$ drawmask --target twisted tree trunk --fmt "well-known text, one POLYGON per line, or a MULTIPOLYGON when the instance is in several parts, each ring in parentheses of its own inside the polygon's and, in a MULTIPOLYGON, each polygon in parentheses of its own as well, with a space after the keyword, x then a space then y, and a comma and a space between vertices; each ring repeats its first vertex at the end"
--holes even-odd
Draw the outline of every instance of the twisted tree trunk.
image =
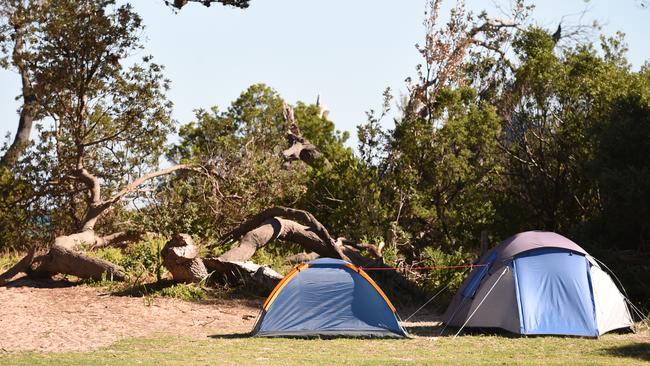
MULTIPOLYGON (((185 275, 191 272, 197 258, 213 274, 212 278, 218 281, 234 284, 251 281, 264 290, 271 290, 281 280, 282 276, 268 267, 255 264, 250 259, 256 251, 271 242, 277 240, 299 244, 306 250, 314 253, 318 256, 344 259, 358 266, 381 265, 381 248, 370 244, 359 244, 343 238, 333 239, 326 228, 310 212, 284 207, 274 207, 263 211, 249 219, 223 237, 222 242, 240 239, 238 244, 218 258, 205 258, 201 259, 193 254, 197 252, 191 239, 183 239, 184 245, 180 251, 192 254, 184 256, 190 260, 177 261, 169 251, 163 253, 165 264, 175 280, 185 282, 189 278, 185 275), (367 258, 360 252, 366 248, 375 258, 367 258), (180 264, 184 268, 177 268, 180 264)), ((198 282, 205 277, 194 276, 192 282, 198 282)), ((165 247, 175 245, 174 239, 165 247)), ((176 237, 188 238, 184 233, 176 237)))
POLYGON ((323 225, 310 213, 306 211, 278 206, 263 211, 247 220, 238 227, 225 235, 222 242, 240 239, 238 245, 222 255, 220 259, 229 260, 244 261, 250 259, 256 250, 275 240, 282 240, 298 244, 308 251, 314 252, 323 257, 340 258, 359 266, 366 266, 374 263, 381 258, 381 248, 370 244, 361 244, 342 238, 334 239, 323 225), (361 253, 361 249, 367 249, 374 258, 368 258, 361 253))
POLYGON ((29 254, 7 271, 0 275, 0 285, 4 284, 16 275, 22 272, 34 277, 50 277, 56 274, 63 274, 72 275, 84 279, 92 279, 99 280, 105 278, 121 281, 126 279, 126 275, 120 267, 108 261, 90 257, 79 250, 80 246, 100 247, 132 240, 138 240, 142 235, 121 232, 102 237, 97 235, 94 230, 95 225, 98 219, 112 208, 126 195, 134 190, 147 181, 180 170, 195 170, 195 167, 187 165, 177 165, 144 175, 130 183, 110 198, 102 200, 99 180, 87 171, 80 162, 76 173, 79 180, 87 185, 89 192, 89 207, 80 231, 74 234, 57 237, 47 251, 37 254, 34 250, 30 250, 29 254))

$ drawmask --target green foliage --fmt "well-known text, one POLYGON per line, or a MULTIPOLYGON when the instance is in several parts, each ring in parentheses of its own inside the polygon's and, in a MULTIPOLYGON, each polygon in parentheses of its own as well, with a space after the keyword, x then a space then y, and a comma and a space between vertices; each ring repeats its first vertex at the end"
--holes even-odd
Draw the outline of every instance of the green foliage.
POLYGON ((495 158, 496 140, 500 132, 498 120, 494 108, 475 102, 475 92, 469 88, 453 90, 447 88, 440 93, 432 107, 432 113, 426 118, 419 117, 398 121, 394 130, 390 132, 383 148, 390 157, 373 169, 384 172, 377 181, 384 200, 391 203, 389 217, 393 217, 402 229, 411 234, 413 247, 437 246, 452 247, 466 245, 471 247, 481 230, 494 216, 488 182, 499 168, 495 158))
MULTIPOLYGON (((424 273, 423 277, 419 280, 422 286, 427 292, 434 293, 449 285, 449 290, 444 293, 448 296, 454 294, 468 275, 471 270, 465 269, 450 268, 448 269, 438 269, 430 271, 424 273)), ((476 255, 466 251, 463 247, 459 247, 449 252, 445 252, 437 248, 428 247, 423 252, 424 261, 419 264, 423 266, 456 266, 460 264, 472 263, 471 259, 476 259, 476 255)))
POLYGON ((129 245, 126 249, 112 248, 103 248, 87 251, 88 255, 109 261, 122 267, 127 273, 132 281, 139 283, 146 281, 157 280, 161 280, 165 270, 162 263, 161 251, 166 241, 166 238, 151 238, 129 245))
POLYGON ((8 269, 16 263, 22 258, 22 253, 8 251, 3 253, 0 256, 0 273, 4 272, 3 271, 8 269))
POLYGON ((647 203, 650 202, 650 163, 647 158, 650 154, 650 83, 646 82, 644 86, 637 84, 631 94, 616 100, 611 112, 598 133, 599 143, 596 150, 592 168, 593 174, 597 180, 601 198, 602 210, 599 216, 593 218, 598 225, 597 235, 605 242, 614 242, 626 248, 647 252, 650 248, 650 208, 647 203))
POLYGON ((101 248, 93 250, 89 250, 88 253, 90 256, 112 262, 121 266, 124 267, 124 263, 126 260, 123 253, 121 249, 117 248, 110 247, 106 248, 101 248))
MULTIPOLYGON (((323 189, 319 184, 324 179, 333 183, 333 176, 327 174, 328 167, 312 168, 298 162, 284 170, 279 154, 286 146, 286 133, 288 128, 283 115, 283 100, 275 90, 263 84, 249 86, 224 112, 214 106, 210 111, 200 110, 196 111, 196 121, 180 128, 180 141, 170 149, 169 156, 173 160, 199 163, 205 166, 212 175, 208 177, 199 175, 186 176, 170 181, 167 188, 162 188, 156 195, 156 222, 164 230, 195 233, 215 245, 221 235, 246 218, 276 204, 311 209, 312 198, 319 199, 323 189), (183 207, 184 214, 180 217, 174 213, 177 207, 183 207)), ((336 130, 332 122, 320 116, 320 109, 316 106, 298 102, 294 108, 294 114, 304 137, 314 144, 334 166, 354 159, 351 149, 343 146, 347 135, 336 130)), ((329 224, 327 213, 318 217, 329 224)))
POLYGON ((165 288, 154 294, 159 294, 160 296, 174 298, 187 301, 198 301, 207 299, 208 295, 204 289, 198 285, 192 284, 175 284, 165 288))
MULTIPOLYGON (((487 230, 494 242, 526 229, 558 231, 612 261, 638 302, 650 302, 647 292, 636 280, 647 277, 648 266, 631 263, 619 253, 648 253, 650 242, 650 63, 635 72, 627 60, 623 36, 602 37, 599 45, 583 42, 557 44, 549 31, 536 26, 509 32, 510 27, 494 28, 481 34, 483 42, 469 42, 465 29, 488 18, 486 13, 474 16, 458 6, 446 26, 435 31, 439 2, 434 2, 425 23, 429 32, 425 45, 417 47, 427 61, 417 68, 417 81, 408 80, 409 94, 391 129, 383 129, 382 121, 390 112, 393 97, 387 88, 381 112, 369 111, 367 121, 358 127, 359 155, 344 145, 349 134, 337 130, 316 105, 298 102, 294 106, 295 119, 304 137, 316 146, 328 162, 310 166, 298 161, 283 169, 280 153, 286 146, 287 125, 283 115, 284 101, 277 91, 263 84, 252 85, 226 108, 197 109, 194 120, 180 128, 178 141, 165 151, 164 141, 174 129, 163 70, 147 56, 127 67, 124 58, 141 49, 142 21, 129 4, 117 6, 113 0, 65 1, 50 2, 5 2, 0 23, 0 65, 5 68, 22 59, 28 66, 36 100, 37 137, 17 166, 0 171, 0 249, 23 248, 78 229, 88 211, 89 186, 80 173, 84 168, 99 179, 104 200, 134 178, 155 168, 163 153, 172 161, 200 165, 201 172, 182 173, 153 182, 146 193, 137 194, 133 207, 117 205, 101 222, 103 231, 134 229, 155 231, 164 235, 180 232, 193 234, 216 256, 234 243, 221 243, 220 237, 250 216, 276 204, 310 210, 335 236, 384 245, 384 261, 389 264, 445 265, 467 263, 476 256, 481 231, 487 230), (27 43, 17 59, 12 55, 18 24, 27 32, 27 43), (493 54, 480 49, 478 43, 511 52, 493 54)), ((103 249, 89 253, 123 266, 137 284, 162 277, 160 250, 165 241, 157 239, 141 242, 124 250, 103 249)), ((289 267, 284 258, 299 248, 273 242, 255 254, 254 260, 283 272, 289 267)), ((416 279, 427 291, 434 291, 450 282, 455 289, 464 275, 462 271, 435 271, 416 279)), ((201 298, 203 289, 176 285, 160 291, 182 298, 201 298)), ((521 18, 530 9, 517 1, 521 18)))
MULTIPOLYGON (((82 2, 66 0, 53 2, 12 1, 2 5, 0 59, 23 67, 33 94, 25 97, 35 99, 34 108, 36 136, 21 160, 13 167, 9 179, 2 173, 1 190, 13 190, 0 198, 0 223, 6 206, 17 206, 16 215, 28 215, 23 221, 17 217, 9 219, 22 225, 14 229, 24 237, 14 235, 0 244, 23 248, 41 240, 76 231, 83 225, 88 208, 89 191, 92 186, 81 173, 84 169, 99 180, 102 195, 96 200, 106 199, 137 177, 157 167, 167 137, 174 129, 170 116, 172 104, 164 97, 169 83, 162 75, 162 66, 153 63, 150 55, 124 62, 130 56, 141 49, 142 21, 129 4, 117 5, 111 0, 91 0, 82 2), (22 47, 14 44, 22 32, 26 38, 22 47)), ((104 221, 107 232, 122 208, 117 207, 104 221)))
POLYGON ((47 236, 47 229, 38 219, 39 209, 29 204, 28 200, 34 194, 29 182, 18 178, 8 169, 0 166, 0 251, 15 250, 19 250, 31 245, 47 236))
POLYGON ((209 111, 201 110, 196 111, 196 121, 180 128, 180 141, 169 151, 169 157, 177 161, 192 162, 206 166, 209 176, 193 174, 172 179, 155 194, 153 205, 147 208, 143 220, 150 221, 164 232, 190 232, 204 238, 211 243, 216 243, 221 235, 231 228, 233 224, 272 205, 292 205, 304 191, 305 173, 288 171, 281 168, 279 153, 284 143, 285 126, 283 116, 283 101, 275 91, 265 85, 257 84, 252 86, 241 94, 226 111, 220 112, 216 106, 209 111), (183 215, 176 214, 180 206, 183 215))
POLYGON ((288 256, 295 254, 301 251, 298 247, 294 245, 275 242, 272 242, 263 248, 259 249, 251 259, 254 262, 261 265, 268 265, 276 271, 282 274, 285 274, 295 266, 287 260, 288 256))
POLYGON ((127 270, 133 272, 154 275, 156 279, 160 280, 164 269, 162 263, 161 251, 166 241, 164 238, 158 238, 140 242, 127 248, 124 254, 125 260, 120 264, 127 270))
POLYGON ((505 120, 503 147, 504 174, 499 185, 502 194, 497 206, 502 227, 497 232, 510 233, 532 228, 557 231, 590 242, 610 247, 647 250, 649 211, 640 203, 648 200, 647 170, 648 140, 650 136, 648 113, 649 84, 643 72, 632 72, 625 58, 625 46, 621 37, 602 38, 601 54, 590 44, 568 48, 558 55, 546 32, 536 27, 520 34, 515 44, 515 50, 521 61, 510 84, 515 86, 515 93, 504 95, 512 104, 512 118, 505 120))

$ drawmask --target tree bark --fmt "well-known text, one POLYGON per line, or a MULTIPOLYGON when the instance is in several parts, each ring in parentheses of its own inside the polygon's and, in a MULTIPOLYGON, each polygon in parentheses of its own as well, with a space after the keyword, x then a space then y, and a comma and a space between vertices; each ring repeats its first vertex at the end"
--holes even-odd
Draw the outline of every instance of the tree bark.
POLYGON ((317 148, 317 147, 304 138, 300 132, 299 128, 295 121, 293 109, 285 103, 284 108, 284 118, 289 126, 287 136, 288 148, 282 151, 281 155, 283 159, 283 167, 288 168, 293 161, 297 161, 299 160, 313 167, 319 164, 329 167, 330 163, 317 148))
MULTIPOLYGON (((299 244, 306 250, 312 252, 317 256, 340 258, 359 266, 381 264, 381 249, 369 244, 360 244, 341 238, 334 240, 324 226, 312 215, 306 211, 282 207, 273 207, 255 215, 235 229, 225 235, 221 242, 239 239, 239 244, 217 258, 204 258, 202 262, 213 275, 213 279, 232 284, 240 284, 251 281, 264 290, 271 290, 283 276, 267 267, 258 265, 250 261, 255 252, 272 241, 279 240, 299 244), (360 253, 361 249, 367 249, 376 259, 368 258, 360 253)), ((204 277, 186 276, 187 272, 192 272, 191 267, 198 251, 189 238, 183 240, 182 253, 191 252, 184 261, 164 260, 165 267, 171 272, 174 279, 178 281, 198 282, 204 277)), ((166 258, 171 255, 164 252, 162 257, 166 258)), ((184 234, 179 235, 183 237, 189 237, 184 234)))
POLYGON ((313 260, 314 260, 320 257, 317 253, 313 252, 309 253, 303 252, 288 257, 287 260, 290 263, 295 264, 307 262, 313 260))
POLYGON ((21 78, 23 104, 21 109, 17 131, 13 142, 5 153, 0 159, 0 167, 10 167, 16 164, 28 146, 34 118, 34 111, 36 103, 36 98, 33 91, 27 68, 22 58, 22 54, 24 46, 24 30, 21 24, 13 24, 14 30, 14 47, 12 57, 13 63, 17 68, 21 78))
MULTIPOLYGON (((205 259, 208 269, 223 274, 231 268, 226 266, 247 261, 254 255, 255 251, 275 240, 280 240, 298 244, 306 251, 321 257, 327 257, 343 259, 359 267, 386 267, 381 256, 382 245, 364 244, 354 242, 343 238, 333 239, 326 228, 312 215, 306 211, 282 207, 274 207, 263 211, 252 217, 224 236, 221 242, 240 239, 237 245, 210 264, 205 259), (364 256, 361 250, 366 250, 371 257, 364 256)), ((421 299, 422 293, 416 285, 396 271, 374 271, 369 273, 375 280, 381 282, 384 291, 395 296, 399 293, 399 297, 405 299, 421 299)), ((278 279, 266 278, 267 283, 277 283, 278 279)))
POLYGON ((87 244, 94 245, 98 238, 93 231, 82 231, 82 232, 66 236, 57 237, 46 255, 35 258, 31 268, 31 274, 37 276, 44 276, 49 277, 58 273, 70 275, 85 279, 92 279, 96 280, 107 279, 111 280, 122 281, 126 279, 126 275, 119 266, 104 260, 90 257, 78 251, 78 247, 83 244, 87 244))
POLYGON ((204 258, 203 260, 206 267, 212 274, 211 278, 216 281, 236 285, 244 285, 250 282, 256 287, 267 292, 272 290, 283 277, 283 276, 267 266, 258 265, 251 261, 226 261, 219 258, 204 258))
POLYGON ((373 245, 369 244, 363 245, 354 243, 343 238, 333 239, 326 228, 310 213, 306 211, 277 206, 263 211, 243 223, 238 227, 225 235, 221 242, 240 239, 238 245, 222 255, 221 259, 233 261, 245 261, 251 258, 255 251, 272 241, 278 239, 296 243, 300 245, 306 250, 316 253, 323 257, 340 258, 359 266, 364 266, 377 261, 361 255, 360 249, 369 249, 371 253, 380 254, 381 250, 373 245))
POLYGON ((177 234, 171 240, 166 243, 161 252, 163 260, 163 264, 170 272, 175 281, 195 283, 199 282, 207 278, 208 274, 207 270, 202 260, 199 256, 199 250, 193 241, 190 235, 184 234, 177 234))

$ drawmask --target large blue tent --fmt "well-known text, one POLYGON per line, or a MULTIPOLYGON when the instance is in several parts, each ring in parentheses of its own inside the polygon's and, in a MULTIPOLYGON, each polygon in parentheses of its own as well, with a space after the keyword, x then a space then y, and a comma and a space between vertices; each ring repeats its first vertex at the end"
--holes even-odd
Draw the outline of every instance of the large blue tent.
POLYGON ((264 303, 262 313, 253 331, 253 336, 326 337, 336 336, 369 337, 403 337, 407 335, 400 325, 394 307, 384 293, 364 271, 345 261, 337 259, 323 258, 298 266, 288 273, 272 292, 264 303))
POLYGON ((595 259, 574 242, 556 233, 537 231, 529 231, 510 237, 488 252, 480 259, 480 267, 475 269, 457 292, 443 317, 443 321, 448 325, 459 327, 490 328, 501 328, 515 333, 527 335, 565 335, 595 337, 612 330, 631 327, 633 323, 624 297, 608 274, 603 271, 595 259))

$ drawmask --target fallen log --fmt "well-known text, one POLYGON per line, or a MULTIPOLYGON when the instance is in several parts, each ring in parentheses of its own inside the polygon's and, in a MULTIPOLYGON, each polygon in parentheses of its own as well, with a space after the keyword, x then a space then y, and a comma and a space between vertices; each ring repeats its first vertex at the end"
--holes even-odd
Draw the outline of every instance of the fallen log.
POLYGON ((199 256, 199 250, 192 239, 190 235, 184 234, 176 234, 172 239, 168 241, 161 251, 161 255, 163 259, 163 264, 172 275, 175 280, 181 282, 200 282, 206 279, 208 275, 208 271, 202 260, 199 256))

